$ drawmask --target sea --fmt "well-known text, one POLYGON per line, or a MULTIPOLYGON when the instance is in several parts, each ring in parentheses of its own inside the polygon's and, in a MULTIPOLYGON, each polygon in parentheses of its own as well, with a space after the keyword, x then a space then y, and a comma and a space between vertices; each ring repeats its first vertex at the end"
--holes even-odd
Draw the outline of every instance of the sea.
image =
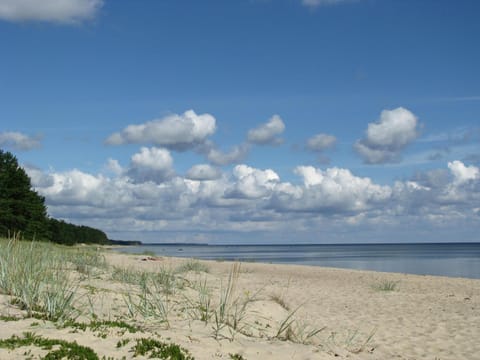
POLYGON ((148 244, 119 248, 123 252, 140 254, 153 253, 160 256, 167 256, 214 260, 220 261, 224 260, 233 261, 306 265, 352 269, 371 270, 375 271, 468 278, 480 279, 480 243, 404 243, 400 244, 356 244, 260 245, 223 245, 201 244, 148 244))

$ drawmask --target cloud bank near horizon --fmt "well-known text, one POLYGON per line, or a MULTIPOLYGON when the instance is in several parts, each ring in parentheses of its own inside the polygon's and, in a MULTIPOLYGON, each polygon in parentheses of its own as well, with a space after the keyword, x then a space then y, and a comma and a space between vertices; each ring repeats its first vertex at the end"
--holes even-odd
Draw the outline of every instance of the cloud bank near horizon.
MULTIPOLYGON (((217 129, 216 118, 209 114, 196 114, 192 109, 182 114, 173 114, 140 124, 130 125, 108 137, 106 141, 109 145, 140 144, 140 148, 124 165, 117 159, 107 159, 102 173, 95 174, 76 169, 65 171, 44 171, 27 166, 33 185, 45 198, 51 215, 71 221, 100 227, 109 233, 125 237, 133 233, 172 233, 176 232, 225 233, 263 232, 270 234, 303 233, 312 236, 319 231, 337 234, 368 228, 372 234, 381 229, 415 228, 419 229, 478 223, 480 212, 480 167, 467 164, 460 159, 448 162, 440 169, 418 172, 408 179, 394 181, 390 184, 380 184, 370 177, 357 175, 349 168, 334 166, 323 168, 303 164, 292 167, 292 179, 284 180, 275 169, 251 166, 243 160, 255 146, 278 145, 287 125, 277 114, 247 132, 244 142, 223 153, 210 138, 217 129), (204 156, 208 163, 198 162, 182 172, 175 171, 175 152, 188 152, 204 156)), ((367 164, 380 164, 400 160, 400 153, 419 138, 419 125, 416 115, 404 108, 382 111, 378 121, 369 124, 363 138, 354 144, 368 149, 356 149, 367 164)), ((319 155, 335 146, 338 140, 333 134, 317 133, 305 139, 306 149, 319 155)))
POLYGON ((50 214, 73 221, 100 224, 107 232, 116 233, 175 231, 220 232, 238 232, 261 231, 274 233, 296 229, 300 232, 314 232, 318 230, 364 227, 385 228, 401 226, 408 223, 439 228, 449 225, 477 221, 480 214, 480 169, 474 165, 468 166, 460 161, 449 162, 445 169, 427 172, 405 181, 397 181, 390 185, 379 185, 370 178, 357 176, 347 169, 331 167, 324 170, 311 166, 298 166, 294 169, 298 182, 283 181, 273 169, 259 169, 243 164, 237 165, 230 171, 221 171, 205 164, 196 165, 184 175, 172 175, 170 157, 157 149, 142 148, 140 152, 133 156, 129 167, 112 176, 90 174, 76 169, 63 172, 44 172, 37 169, 27 168, 34 186, 46 198, 50 214))

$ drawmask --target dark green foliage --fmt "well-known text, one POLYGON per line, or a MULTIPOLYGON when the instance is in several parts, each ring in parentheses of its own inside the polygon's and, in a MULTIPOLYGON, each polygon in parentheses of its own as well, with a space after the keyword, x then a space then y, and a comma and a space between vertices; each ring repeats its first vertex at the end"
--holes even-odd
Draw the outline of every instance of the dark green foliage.
POLYGON ((44 203, 45 199, 32 189, 30 179, 23 168, 20 167, 15 156, 10 153, 0 150, 0 236, 6 237, 10 234, 19 233, 26 239, 47 239, 50 237, 46 207, 44 203))
POLYGON ((148 338, 142 338, 136 340, 136 345, 132 349, 134 352, 134 357, 140 355, 147 356, 150 358, 156 358, 168 360, 194 360, 187 350, 183 348, 176 344, 167 344, 154 339, 148 338))
POLYGON ((130 339, 121 339, 123 340, 119 340, 117 343, 117 348, 119 348, 123 347, 129 343, 130 341, 130 339))
POLYGON ((119 240, 113 240, 109 239, 108 241, 108 245, 114 245, 127 246, 142 245, 142 243, 141 241, 137 241, 119 240))
POLYGON ((10 316, 0 315, 0 321, 8 322, 13 321, 17 321, 21 320, 21 318, 13 316, 10 316))
POLYGON ((30 179, 24 169, 20 167, 15 156, 10 153, 0 150, 0 237, 7 237, 20 234, 23 239, 49 240, 59 244, 72 245, 78 243, 108 244, 109 241, 105 233, 100 230, 85 226, 78 226, 59 220, 48 218, 45 199, 32 189, 30 179))
POLYGON ((63 359, 82 360, 99 360, 98 356, 91 348, 79 345, 75 342, 71 342, 55 339, 46 339, 31 333, 25 333, 23 338, 14 335, 8 339, 0 340, 0 348, 5 348, 13 350, 13 349, 26 346, 34 346, 39 347, 43 350, 51 350, 43 359, 44 360, 59 360, 63 359), (57 350, 52 350, 54 346, 59 346, 57 350))
POLYGON ((71 320, 64 322, 62 326, 64 328, 71 327, 80 330, 85 331, 88 327, 93 331, 101 330, 105 328, 117 328, 124 329, 130 333, 135 333, 141 329, 139 328, 120 320, 114 320, 116 321, 108 320, 95 320, 89 323, 81 323, 71 320))
POLYGON ((230 359, 235 360, 246 360, 242 355, 238 354, 229 354, 230 359))
POLYGON ((68 245, 72 245, 78 243, 108 244, 108 239, 105 233, 97 229, 85 226, 79 226, 68 223, 61 220, 52 219, 49 219, 49 221, 51 236, 51 241, 61 244, 68 245))

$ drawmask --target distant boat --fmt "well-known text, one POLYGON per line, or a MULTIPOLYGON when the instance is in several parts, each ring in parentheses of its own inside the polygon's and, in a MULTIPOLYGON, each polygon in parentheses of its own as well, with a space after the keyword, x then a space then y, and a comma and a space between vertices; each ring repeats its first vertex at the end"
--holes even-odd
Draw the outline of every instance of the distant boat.
POLYGON ((180 248, 176 251, 183 251, 183 248, 180 248))

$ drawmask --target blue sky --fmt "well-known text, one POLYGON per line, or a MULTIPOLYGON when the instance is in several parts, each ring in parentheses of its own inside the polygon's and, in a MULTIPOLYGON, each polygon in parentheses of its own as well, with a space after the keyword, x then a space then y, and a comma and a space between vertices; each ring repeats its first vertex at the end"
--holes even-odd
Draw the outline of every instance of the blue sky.
POLYGON ((307 0, 172 0, 135 2, 123 0, 0 0, 0 148, 14 152, 31 177, 33 186, 45 197, 51 216, 104 229, 111 238, 154 241, 267 242, 477 241, 480 228, 480 39, 479 1, 307 0))

